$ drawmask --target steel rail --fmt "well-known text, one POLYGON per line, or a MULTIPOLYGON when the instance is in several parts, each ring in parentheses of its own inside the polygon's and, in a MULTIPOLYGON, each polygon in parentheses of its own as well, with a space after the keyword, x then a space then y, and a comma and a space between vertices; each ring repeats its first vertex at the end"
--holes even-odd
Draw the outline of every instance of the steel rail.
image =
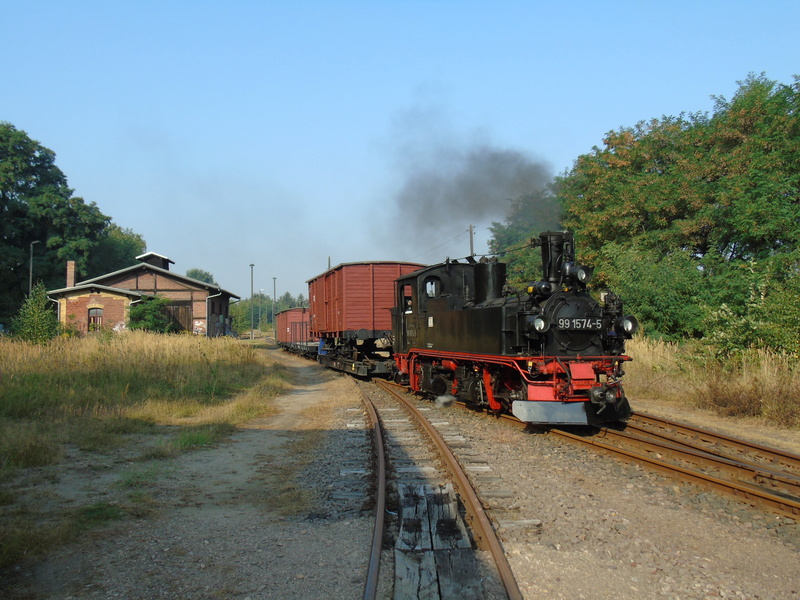
POLYGON ((796 518, 800 515, 800 500, 772 493, 762 488, 740 482, 728 481, 714 476, 701 473, 676 465, 592 439, 583 438, 565 431, 554 429, 550 433, 580 444, 592 446, 612 454, 645 463, 650 467, 669 476, 678 475, 685 480, 689 480, 747 501, 752 504, 759 505, 779 514, 796 518))
POLYGON ((771 488, 800 499, 800 478, 765 466, 711 452, 681 441, 676 441, 661 434, 655 434, 648 430, 629 425, 624 432, 605 428, 597 435, 600 438, 653 453, 668 453, 682 461, 690 463, 701 469, 709 469, 725 474, 729 479, 745 482, 752 480, 755 485, 771 488), (632 436, 631 431, 637 434, 632 436))
POLYGON ((501 580, 508 596, 509 600, 523 600, 523 595, 519 588, 500 542, 488 517, 464 470, 442 437, 428 419, 417 410, 415 406, 382 381, 377 381, 380 387, 391 394, 405 405, 427 432, 438 449, 445 461, 446 467, 454 481, 454 485, 461 497, 470 520, 475 540, 479 547, 489 551, 494 560, 501 580))
POLYGON ((377 590, 380 567, 381 549, 383 540, 386 499, 386 475, 385 458, 382 431, 376 410, 372 402, 359 388, 362 400, 372 424, 376 463, 376 479, 375 522, 363 600, 375 600, 377 596, 377 590))
POLYGON ((785 471, 800 474, 800 455, 764 446, 756 443, 701 429, 685 424, 635 411, 629 420, 629 425, 637 425, 644 429, 652 428, 668 432, 673 439, 675 435, 683 436, 691 440, 699 440, 703 443, 718 448, 723 445, 736 451, 751 456, 755 455, 765 461, 779 466, 785 471))

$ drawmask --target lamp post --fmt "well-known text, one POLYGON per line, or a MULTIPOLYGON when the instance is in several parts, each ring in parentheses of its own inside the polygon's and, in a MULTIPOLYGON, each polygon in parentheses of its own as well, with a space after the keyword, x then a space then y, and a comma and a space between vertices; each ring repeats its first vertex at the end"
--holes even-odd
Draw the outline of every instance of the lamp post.
POLYGON ((275 319, 275 306, 277 298, 276 297, 276 277, 273 277, 273 295, 272 314, 273 334, 277 343, 277 329, 275 319))
POLYGON ((29 271, 29 298, 32 292, 33 268, 33 245, 41 242, 39 240, 35 240, 30 243, 30 248, 29 271))
POLYGON ((261 317, 262 317, 260 307, 261 309, 261 301, 263 297, 263 289, 260 289, 259 292, 258 309, 258 313, 256 321, 257 326, 258 324, 259 331, 261 331, 260 327, 261 317))
POLYGON ((254 316, 253 293, 253 272, 254 264, 250 263, 251 277, 251 301, 250 308, 251 316, 250 339, 252 340, 254 336, 253 327, 254 316))

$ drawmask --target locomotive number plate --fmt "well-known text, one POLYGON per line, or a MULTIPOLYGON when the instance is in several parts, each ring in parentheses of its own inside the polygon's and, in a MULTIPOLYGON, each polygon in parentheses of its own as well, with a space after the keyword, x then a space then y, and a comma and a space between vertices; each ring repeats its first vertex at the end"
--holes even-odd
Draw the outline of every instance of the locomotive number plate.
POLYGON ((566 330, 582 330, 597 331, 602 329, 602 318, 580 318, 574 317, 572 318, 558 318, 557 323, 559 329, 566 330))

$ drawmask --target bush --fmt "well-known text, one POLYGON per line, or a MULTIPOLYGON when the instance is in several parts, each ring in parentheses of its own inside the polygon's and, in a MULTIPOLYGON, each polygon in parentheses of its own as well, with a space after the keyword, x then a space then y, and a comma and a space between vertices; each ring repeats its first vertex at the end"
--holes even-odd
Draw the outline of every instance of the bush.
POLYGON ((169 305, 169 300, 165 298, 156 298, 152 299, 146 299, 141 302, 131 305, 129 316, 129 328, 143 330, 158 333, 169 333, 174 332, 178 329, 171 319, 167 308, 169 305))
POLYGON ((34 344, 44 344, 59 335, 59 325, 57 317, 47 296, 44 285, 40 282, 34 286, 29 296, 24 302, 17 316, 12 323, 12 333, 21 339, 34 344))

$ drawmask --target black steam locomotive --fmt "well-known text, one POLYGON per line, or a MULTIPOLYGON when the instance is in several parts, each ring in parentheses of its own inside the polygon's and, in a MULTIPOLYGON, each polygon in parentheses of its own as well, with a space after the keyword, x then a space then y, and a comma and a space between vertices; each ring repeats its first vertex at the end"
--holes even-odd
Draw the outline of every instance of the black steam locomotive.
POLYGON ((392 311, 396 380, 418 391, 437 396, 451 395, 498 413, 510 412, 524 422, 555 424, 593 424, 627 419, 631 410, 622 388, 623 363, 632 359, 624 354, 624 345, 639 326, 635 318, 624 315, 621 299, 609 291, 598 303, 585 289, 593 274, 590 268, 575 263, 574 242, 571 232, 543 232, 532 244, 542 249, 543 278, 523 291, 511 290, 507 284, 505 263, 492 260, 450 261, 418 270, 397 279, 396 304, 392 311))

